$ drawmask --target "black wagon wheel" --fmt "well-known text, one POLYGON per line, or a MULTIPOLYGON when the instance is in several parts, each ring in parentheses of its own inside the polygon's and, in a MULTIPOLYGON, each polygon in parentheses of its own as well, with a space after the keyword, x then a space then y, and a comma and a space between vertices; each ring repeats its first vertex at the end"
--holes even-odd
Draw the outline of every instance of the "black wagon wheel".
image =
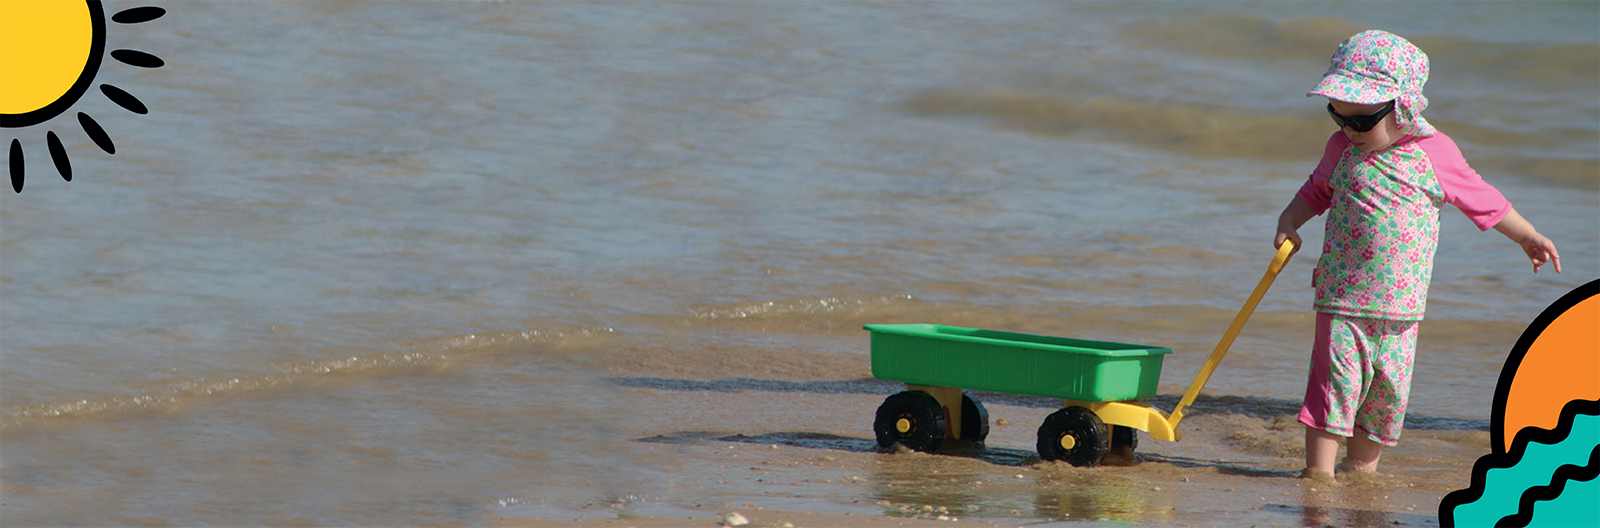
POLYGON ((1091 467, 1099 464, 1109 449, 1108 436, 1101 420, 1092 412, 1087 409, 1075 406, 1058 410, 1047 417, 1039 429, 1037 447, 1041 458, 1045 460, 1063 460, 1080 467, 1091 467))
POLYGON ((916 451, 931 452, 938 450, 946 434, 947 423, 941 404, 931 395, 922 391, 903 391, 887 398, 877 410, 874 429, 879 446, 886 448, 898 443, 916 451))
POLYGON ((990 431, 989 422, 989 416, 986 409, 979 400, 969 394, 963 393, 962 402, 962 429, 959 435, 961 439, 976 442, 981 442, 985 440, 990 431))

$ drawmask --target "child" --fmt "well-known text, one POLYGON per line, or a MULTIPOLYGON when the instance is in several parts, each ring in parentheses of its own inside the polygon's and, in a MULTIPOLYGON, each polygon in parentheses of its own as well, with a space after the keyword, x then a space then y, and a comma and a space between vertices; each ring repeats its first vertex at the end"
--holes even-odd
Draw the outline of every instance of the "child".
POLYGON ((1330 115, 1342 129, 1330 136, 1320 163, 1280 216, 1274 246, 1289 240, 1300 246, 1299 226, 1327 211, 1325 246, 1312 278, 1317 316, 1310 374, 1299 420, 1306 425, 1306 477, 1332 477, 1339 437, 1348 437, 1347 455, 1339 470, 1374 473, 1384 446, 1395 446, 1400 435, 1410 386, 1418 323, 1423 317, 1436 244, 1441 206, 1446 202, 1459 208, 1480 230, 1495 229, 1520 245, 1537 270, 1548 261, 1560 273, 1559 257, 1552 242, 1515 211, 1503 195, 1470 168, 1451 139, 1435 129, 1420 114, 1428 104, 1421 91, 1428 75, 1428 57, 1405 39, 1384 31, 1365 31, 1340 44, 1322 81, 1307 96, 1326 96, 1330 115))

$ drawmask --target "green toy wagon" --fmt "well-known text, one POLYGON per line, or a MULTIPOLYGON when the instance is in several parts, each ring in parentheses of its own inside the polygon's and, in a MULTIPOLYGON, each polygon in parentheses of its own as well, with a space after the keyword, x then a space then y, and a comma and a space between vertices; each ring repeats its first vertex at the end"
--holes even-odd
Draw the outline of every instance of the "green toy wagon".
POLYGON ((982 442, 988 433, 988 416, 981 403, 963 389, 1060 398, 1064 407, 1046 418, 1038 431, 1037 450, 1043 460, 1063 460, 1078 466, 1097 466, 1112 447, 1124 447, 1130 452, 1136 446, 1138 429, 1159 440, 1176 441, 1184 407, 1192 403, 1292 252, 1292 242, 1283 243, 1264 276, 1180 402, 1170 414, 1136 400, 1156 395, 1163 357, 1173 351, 1167 348, 930 324, 867 324, 874 377, 907 383, 906 390, 888 397, 877 411, 873 429, 881 447, 900 444, 917 451, 935 452, 946 438, 982 442))

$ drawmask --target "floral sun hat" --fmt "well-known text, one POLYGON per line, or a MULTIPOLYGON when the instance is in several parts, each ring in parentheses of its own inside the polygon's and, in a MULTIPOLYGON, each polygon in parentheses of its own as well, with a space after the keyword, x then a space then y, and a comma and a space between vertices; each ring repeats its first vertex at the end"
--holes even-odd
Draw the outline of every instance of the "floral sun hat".
POLYGON ((1436 130, 1419 114, 1427 108, 1428 101, 1421 91, 1428 78, 1429 62, 1425 53, 1402 37, 1385 31, 1369 30, 1354 35, 1340 45, 1330 60, 1331 66, 1320 82, 1307 96, 1324 96, 1336 100, 1359 104, 1377 104, 1395 100, 1397 122, 1402 132, 1417 136, 1433 136, 1436 130))

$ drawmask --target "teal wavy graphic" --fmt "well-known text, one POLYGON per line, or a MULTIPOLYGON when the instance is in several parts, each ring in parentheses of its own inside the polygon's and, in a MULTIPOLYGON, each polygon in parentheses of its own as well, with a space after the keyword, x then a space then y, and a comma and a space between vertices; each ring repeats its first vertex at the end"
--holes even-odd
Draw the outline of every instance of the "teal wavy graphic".
POLYGON ((1600 526, 1600 434, 1600 401, 1573 400, 1564 406, 1558 426, 1553 431, 1529 427, 1518 433, 1509 452, 1482 457, 1474 466, 1471 487, 1448 494, 1441 503, 1440 518, 1442 526, 1600 526))

